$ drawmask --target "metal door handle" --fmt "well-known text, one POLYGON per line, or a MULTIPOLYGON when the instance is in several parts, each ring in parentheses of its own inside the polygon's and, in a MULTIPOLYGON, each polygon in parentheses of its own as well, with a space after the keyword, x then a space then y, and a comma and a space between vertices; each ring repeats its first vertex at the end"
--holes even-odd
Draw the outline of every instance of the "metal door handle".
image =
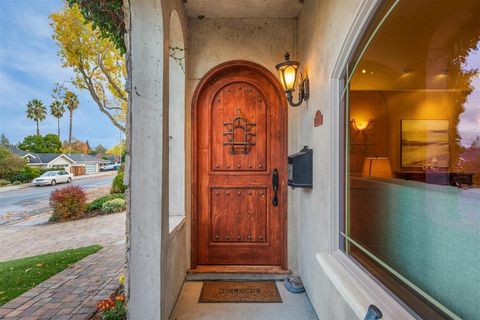
POLYGON ((272 185, 274 193, 274 196, 272 202, 273 206, 276 207, 278 206, 278 200, 277 193, 279 181, 278 172, 279 171, 275 168, 273 171, 272 178, 272 185))

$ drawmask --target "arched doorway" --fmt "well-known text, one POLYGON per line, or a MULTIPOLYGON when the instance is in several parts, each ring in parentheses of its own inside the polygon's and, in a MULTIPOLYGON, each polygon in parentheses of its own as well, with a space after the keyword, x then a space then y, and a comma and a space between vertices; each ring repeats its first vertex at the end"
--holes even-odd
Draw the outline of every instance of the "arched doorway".
POLYGON ((286 190, 287 172, 286 164, 287 142, 287 110, 283 92, 276 78, 266 69, 254 63, 243 61, 234 61, 219 65, 205 75, 195 91, 192 111, 193 167, 192 267, 217 265, 264 266, 274 266, 286 269, 287 252, 286 241, 286 233, 287 195, 286 190), (273 176, 278 174, 278 190, 273 185, 273 176))

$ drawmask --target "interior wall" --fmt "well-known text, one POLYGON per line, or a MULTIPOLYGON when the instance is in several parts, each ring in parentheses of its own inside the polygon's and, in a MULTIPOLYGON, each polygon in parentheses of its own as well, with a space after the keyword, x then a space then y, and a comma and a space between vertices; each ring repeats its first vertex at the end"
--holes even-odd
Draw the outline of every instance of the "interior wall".
MULTIPOLYGON (((412 169, 401 167, 401 120, 423 119, 428 120, 449 120, 450 140, 450 154, 454 154, 458 134, 456 126, 459 114, 457 101, 462 92, 412 90, 410 91, 350 91, 350 120, 375 120, 371 128, 375 133, 374 145, 368 147, 369 149, 364 156, 385 156, 389 157, 393 172, 412 169)), ((451 169, 454 165, 455 159, 451 155, 449 164, 451 169)), ((356 159, 362 163, 352 165, 362 167, 364 157, 356 159)), ((352 137, 352 141, 358 137, 352 137)), ((360 146, 356 147, 360 152, 360 146)))
MULTIPOLYGON (((276 75, 275 65, 283 61, 285 52, 290 52, 294 60, 296 58, 297 20, 293 18, 189 18, 188 28, 193 31, 189 33, 187 51, 187 128, 191 128, 191 104, 193 93, 201 78, 214 67, 222 63, 233 60, 247 60, 260 64, 276 75)), ((297 269, 297 229, 296 218, 297 212, 289 204, 288 217, 288 267, 295 273, 297 269)), ((187 167, 191 169, 191 132, 187 132, 187 139, 188 143, 187 167)), ((192 203, 191 192, 187 192, 187 203, 192 203)), ((191 186, 191 171, 187 178, 187 186, 191 186)), ((188 252, 190 252, 190 231, 187 242, 189 247, 188 252)))

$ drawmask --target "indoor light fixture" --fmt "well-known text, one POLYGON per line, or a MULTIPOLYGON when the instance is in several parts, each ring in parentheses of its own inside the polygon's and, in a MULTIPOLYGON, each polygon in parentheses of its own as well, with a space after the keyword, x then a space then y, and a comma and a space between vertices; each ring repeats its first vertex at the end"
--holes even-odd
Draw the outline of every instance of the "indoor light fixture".
POLYGON ((298 70, 300 63, 296 61, 290 61, 290 56, 288 52, 285 55, 285 61, 275 66, 279 73, 280 79, 284 88, 287 98, 288 103, 292 106, 295 107, 299 106, 303 101, 303 100, 307 101, 309 97, 309 82, 308 78, 303 76, 298 70), (293 91, 295 91, 295 87, 298 79, 299 96, 297 102, 293 102, 293 91))
POLYGON ((379 157, 365 157, 362 173, 362 177, 372 177, 389 178, 393 177, 390 162, 388 157, 379 157))
POLYGON ((358 134, 362 134, 373 122, 373 120, 371 119, 367 121, 363 120, 358 120, 352 119, 351 122, 352 126, 356 129, 358 134))

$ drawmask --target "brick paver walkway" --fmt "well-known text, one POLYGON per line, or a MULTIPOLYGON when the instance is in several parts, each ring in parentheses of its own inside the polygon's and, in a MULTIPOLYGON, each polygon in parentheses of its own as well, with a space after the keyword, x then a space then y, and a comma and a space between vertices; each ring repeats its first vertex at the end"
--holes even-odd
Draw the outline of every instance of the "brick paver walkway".
POLYGON ((60 320, 89 319, 95 312, 97 302, 110 296, 119 286, 118 277, 123 271, 125 260, 125 243, 121 242, 106 248, 81 260, 72 266, 57 274, 15 299, 0 307, 0 318, 28 320, 32 319, 56 319, 60 320))
POLYGON ((45 319, 89 319, 95 311, 95 306, 97 302, 110 296, 119 286, 118 277, 123 271, 125 260, 125 214, 115 214, 66 223, 25 228, 5 227, 0 227, 0 261, 6 260, 95 244, 100 244, 105 247, 98 252, 83 259, 61 272, 57 274, 15 299, 0 307, 0 319, 18 319, 22 320, 45 319))

